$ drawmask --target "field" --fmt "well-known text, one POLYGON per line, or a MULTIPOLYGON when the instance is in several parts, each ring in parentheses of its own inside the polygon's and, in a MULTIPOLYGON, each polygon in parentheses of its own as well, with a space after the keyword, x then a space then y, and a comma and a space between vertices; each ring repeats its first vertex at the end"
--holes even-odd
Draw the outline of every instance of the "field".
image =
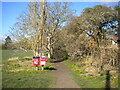
POLYGON ((42 71, 40 65, 39 68, 41 70, 37 71, 35 70, 35 66, 32 65, 32 58, 33 54, 32 51, 27 51, 27 52, 19 50, 2 50, 2 87, 5 88, 48 88, 52 87, 52 86, 54 83, 55 82, 55 78, 51 71, 53 70, 49 70, 50 68, 54 68, 54 67, 51 63, 47 62, 47 65, 44 67, 48 69, 46 70, 42 71))

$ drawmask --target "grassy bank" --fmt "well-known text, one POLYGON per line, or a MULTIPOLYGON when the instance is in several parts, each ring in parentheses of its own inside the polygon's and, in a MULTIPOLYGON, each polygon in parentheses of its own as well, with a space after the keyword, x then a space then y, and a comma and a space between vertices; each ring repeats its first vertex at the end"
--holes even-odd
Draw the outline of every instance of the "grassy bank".
MULTIPOLYGON (((87 72, 82 69, 82 66, 76 67, 74 62, 71 63, 68 59, 66 62, 65 60, 66 65, 72 70, 71 74, 73 78, 76 82, 81 88, 102 88, 100 89, 105 88, 106 88, 106 75, 100 76, 93 76, 91 75, 87 72)), ((112 76, 114 75, 111 75, 110 80, 110 87, 113 88, 118 88, 118 78, 113 78, 112 76)))
POLYGON ((36 67, 32 65, 32 59, 33 55, 32 51, 24 52, 26 51, 12 50, 2 50, 2 87, 5 88, 48 88, 52 87, 53 83, 54 85, 55 79, 55 78, 51 71, 55 68, 53 64, 48 62, 47 61, 47 65, 43 68, 46 68, 43 72, 40 65, 39 68, 40 70, 36 71, 35 68, 36 67))

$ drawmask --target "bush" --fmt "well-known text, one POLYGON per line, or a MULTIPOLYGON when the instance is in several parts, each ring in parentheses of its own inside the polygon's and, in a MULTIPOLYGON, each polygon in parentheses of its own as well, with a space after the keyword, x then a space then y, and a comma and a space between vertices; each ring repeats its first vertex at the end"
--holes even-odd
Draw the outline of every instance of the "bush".
POLYGON ((68 55, 67 51, 62 51, 62 55, 61 55, 63 59, 68 59, 68 55))
POLYGON ((68 59, 68 55, 67 51, 59 49, 55 49, 53 54, 52 57, 55 58, 59 58, 68 59))

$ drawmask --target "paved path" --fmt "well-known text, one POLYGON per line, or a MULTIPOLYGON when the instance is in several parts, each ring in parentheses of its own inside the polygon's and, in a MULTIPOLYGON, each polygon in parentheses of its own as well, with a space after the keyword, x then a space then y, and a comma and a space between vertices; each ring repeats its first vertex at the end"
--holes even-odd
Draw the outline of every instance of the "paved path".
POLYGON ((59 63, 55 63, 57 70, 54 71, 56 72, 54 72, 57 78, 56 83, 54 86, 54 88, 80 88, 75 82, 72 78, 69 73, 69 70, 67 66, 62 62, 57 62, 59 63))

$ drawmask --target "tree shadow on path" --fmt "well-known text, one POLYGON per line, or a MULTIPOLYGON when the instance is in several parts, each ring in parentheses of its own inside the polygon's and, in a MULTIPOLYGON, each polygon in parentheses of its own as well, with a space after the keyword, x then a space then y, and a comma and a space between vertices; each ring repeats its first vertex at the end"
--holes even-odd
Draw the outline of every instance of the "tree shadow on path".
POLYGON ((58 58, 60 59, 55 59, 52 61, 50 62, 52 63, 56 63, 63 62, 65 60, 62 58, 58 58))
POLYGON ((44 70, 58 70, 56 68, 50 67, 45 67, 44 70))

